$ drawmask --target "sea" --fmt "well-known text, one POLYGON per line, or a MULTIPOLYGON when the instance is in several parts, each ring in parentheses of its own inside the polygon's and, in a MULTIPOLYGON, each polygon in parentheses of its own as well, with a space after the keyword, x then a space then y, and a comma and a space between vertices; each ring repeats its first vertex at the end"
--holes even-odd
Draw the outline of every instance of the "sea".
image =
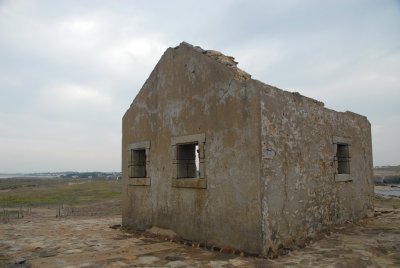
POLYGON ((378 195, 388 197, 400 197, 400 185, 396 184, 398 185, 386 186, 375 186, 375 194, 378 195))

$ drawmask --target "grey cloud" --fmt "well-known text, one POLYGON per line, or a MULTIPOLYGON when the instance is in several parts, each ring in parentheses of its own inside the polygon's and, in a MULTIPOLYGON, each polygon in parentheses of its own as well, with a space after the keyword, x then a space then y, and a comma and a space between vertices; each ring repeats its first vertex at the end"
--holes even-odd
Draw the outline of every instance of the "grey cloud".
POLYGON ((325 102, 328 107, 340 110, 350 110, 367 115, 374 127, 375 164, 399 164, 393 148, 400 148, 400 143, 393 133, 398 133, 400 109, 396 102, 399 98, 400 40, 397 29, 400 22, 400 11, 398 1, 271 1, 58 1, 0 1, 0 141, 5 147, 0 152, 0 172, 76 169, 81 170, 120 170, 120 126, 121 118, 165 49, 184 40, 207 49, 215 49, 236 57, 240 67, 252 74, 254 78, 284 89, 296 91, 325 102))

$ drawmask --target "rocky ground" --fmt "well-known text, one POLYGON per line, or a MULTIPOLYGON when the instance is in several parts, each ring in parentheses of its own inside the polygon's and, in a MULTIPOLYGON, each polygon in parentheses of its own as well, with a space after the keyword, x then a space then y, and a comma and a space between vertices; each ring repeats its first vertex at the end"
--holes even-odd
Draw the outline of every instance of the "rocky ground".
POLYGON ((22 219, 14 219, 7 223, 0 224, 0 267, 181 267, 360 267, 400 267, 400 209, 378 204, 376 210, 375 217, 364 220, 356 224, 349 224, 337 227, 317 241, 313 242, 305 248, 293 251, 286 255, 273 260, 222 253, 169 241, 156 236, 139 233, 130 233, 119 228, 109 228, 111 226, 120 224, 121 220, 120 216, 81 216, 55 217, 54 209, 33 209, 32 213, 22 219))

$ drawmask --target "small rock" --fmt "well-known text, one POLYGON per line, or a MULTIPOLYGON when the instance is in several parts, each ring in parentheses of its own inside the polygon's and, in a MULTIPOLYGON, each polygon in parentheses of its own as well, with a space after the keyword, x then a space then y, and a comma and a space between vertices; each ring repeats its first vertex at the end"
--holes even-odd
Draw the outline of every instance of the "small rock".
POLYGON ((20 259, 16 259, 14 263, 17 264, 22 264, 26 262, 26 259, 22 258, 18 258, 20 259))
POLYGON ((71 249, 66 251, 63 253, 68 254, 73 254, 80 253, 83 251, 79 249, 71 249))
POLYGON ((138 262, 139 260, 140 264, 144 264, 145 265, 150 266, 155 262, 159 260, 159 258, 154 256, 142 256, 138 258, 138 262))
POLYGON ((39 253, 39 257, 49 257, 56 256, 57 254, 57 252, 53 251, 41 250, 39 253))
POLYGON ((166 255, 165 260, 171 261, 175 261, 185 259, 179 256, 167 256, 166 255))
POLYGON ((128 266, 128 264, 121 261, 119 261, 111 263, 111 266, 114 267, 124 267, 128 266))
POLYGON ((8 264, 7 268, 30 268, 32 267, 30 263, 25 260, 26 259, 19 258, 14 261, 14 263, 10 264, 8 264))
POLYGON ((165 265, 168 267, 174 268, 177 267, 186 267, 188 266, 187 263, 186 263, 182 261, 173 261, 168 263, 165 265))
POLYGON ((117 224, 109 226, 109 228, 113 229, 117 229, 121 228, 121 224, 117 224))

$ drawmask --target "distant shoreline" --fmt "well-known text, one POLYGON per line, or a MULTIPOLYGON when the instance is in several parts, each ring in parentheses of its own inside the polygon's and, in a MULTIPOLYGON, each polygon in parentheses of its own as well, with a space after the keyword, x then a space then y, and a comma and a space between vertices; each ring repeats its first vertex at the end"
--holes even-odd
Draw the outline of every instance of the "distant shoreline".
POLYGON ((36 175, 18 174, 0 174, 0 179, 23 179, 28 178, 32 179, 49 178, 57 178, 60 176, 50 175, 36 175))
POLYGON ((84 178, 90 179, 103 178, 116 179, 120 179, 121 175, 121 172, 114 172, 92 171, 83 172, 71 171, 67 171, 63 172, 59 172, 25 173, 0 173, 0 179, 49 179, 56 178, 69 179, 67 178, 76 179, 86 179, 84 178))
POLYGON ((400 197, 400 187, 397 185, 388 185, 384 186, 375 186, 374 188, 374 194, 382 197, 400 197))

